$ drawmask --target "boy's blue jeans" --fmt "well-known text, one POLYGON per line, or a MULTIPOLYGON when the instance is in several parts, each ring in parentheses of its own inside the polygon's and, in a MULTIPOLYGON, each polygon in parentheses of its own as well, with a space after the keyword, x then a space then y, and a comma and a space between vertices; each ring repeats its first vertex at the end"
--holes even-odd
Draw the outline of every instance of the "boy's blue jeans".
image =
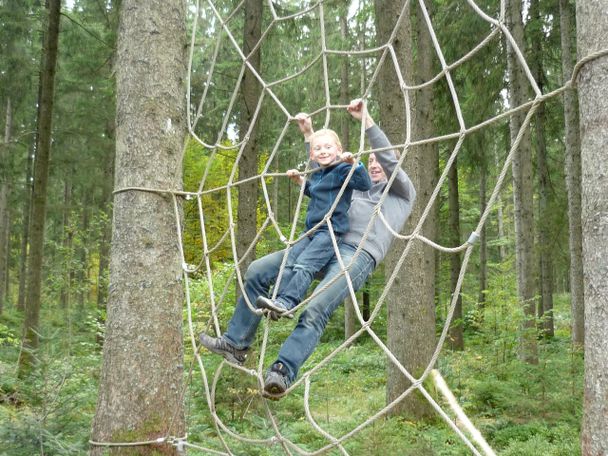
MULTIPOLYGON (((305 306, 296 326, 281 348, 276 362, 281 362, 288 368, 290 381, 294 381, 300 368, 315 349, 330 317, 339 305, 350 294, 346 279, 343 274, 333 284, 317 295, 305 306)), ((258 295, 269 297, 269 291, 278 276, 284 252, 279 251, 258 259, 251 263, 245 275, 244 290, 253 306, 258 295)), ((253 342, 258 325, 262 317, 251 312, 242 295, 238 300, 234 313, 223 336, 229 342, 238 349, 248 348, 253 342)), ((365 251, 361 251, 348 270, 354 289, 357 290, 365 281, 375 267, 374 259, 365 251)), ((316 289, 321 289, 334 277, 340 273, 340 266, 335 255, 325 269, 325 276, 316 289)), ((341 243, 339 249, 344 264, 349 266, 357 248, 346 243, 341 243)))
MULTIPOLYGON (((286 309, 290 310, 297 306, 304 298, 308 289, 313 281, 315 274, 322 270, 335 255, 332 241, 330 233, 326 230, 319 230, 309 236, 305 236, 292 247, 288 255, 288 259, 281 278, 276 299, 282 303, 286 309)), ((338 245, 341 239, 337 237, 338 245)))

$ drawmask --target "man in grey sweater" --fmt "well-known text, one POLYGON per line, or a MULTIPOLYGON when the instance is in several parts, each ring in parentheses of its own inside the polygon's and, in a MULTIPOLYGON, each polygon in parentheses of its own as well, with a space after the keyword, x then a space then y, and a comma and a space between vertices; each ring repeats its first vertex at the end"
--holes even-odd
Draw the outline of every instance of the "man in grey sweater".
MULTIPOLYGON (((367 278, 386 255, 394 236, 378 215, 373 215, 393 174, 397 173, 379 210, 392 230, 397 232, 401 230, 410 214, 417 193, 405 171, 397 166, 398 160, 387 137, 368 114, 365 103, 359 99, 351 102, 346 110, 356 119, 365 122, 366 134, 373 149, 383 149, 369 155, 368 170, 373 185, 369 191, 353 191, 352 201, 348 214, 350 229, 343 237, 339 249, 340 256, 355 290, 364 284, 367 278), (361 250, 357 253, 357 249, 361 244, 361 250)), ((278 357, 268 371, 265 379, 264 392, 274 399, 282 395, 296 378, 300 368, 316 347, 329 319, 338 306, 350 294, 346 277, 335 255, 325 269, 325 274, 299 318, 297 325, 281 347, 278 357)), ((236 364, 242 364, 253 341, 261 316, 251 311, 242 295, 225 332, 219 339, 202 333, 199 337, 202 346, 236 364)), ((244 291, 252 304, 258 296, 269 296, 271 288, 278 276, 284 253, 279 251, 258 259, 251 263, 245 275, 244 291)), ((313 132, 310 117, 298 115, 296 119, 306 141, 313 132)))

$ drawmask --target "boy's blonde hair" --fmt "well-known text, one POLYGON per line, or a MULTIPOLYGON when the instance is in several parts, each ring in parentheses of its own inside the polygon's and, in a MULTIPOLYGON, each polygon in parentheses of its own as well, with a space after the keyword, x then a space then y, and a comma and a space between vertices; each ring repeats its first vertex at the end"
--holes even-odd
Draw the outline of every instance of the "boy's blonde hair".
POLYGON ((320 136, 327 135, 331 137, 339 148, 342 149, 342 145, 340 139, 338 135, 334 130, 328 129, 322 129, 316 131, 309 136, 309 141, 312 149, 315 139, 320 136))

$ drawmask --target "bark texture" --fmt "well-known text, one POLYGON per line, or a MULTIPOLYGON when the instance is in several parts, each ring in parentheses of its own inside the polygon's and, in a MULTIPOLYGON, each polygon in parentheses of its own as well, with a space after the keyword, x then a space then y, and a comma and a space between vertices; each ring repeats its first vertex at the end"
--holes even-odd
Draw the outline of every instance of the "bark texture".
POLYGON ((40 98, 37 143, 34 167, 34 177, 31 208, 30 242, 28 260, 24 326, 23 331, 23 348, 19 361, 19 375, 25 375, 33 364, 33 353, 39 345, 39 315, 41 303, 42 269, 47 193, 52 133, 52 119, 59 32, 61 0, 48 0, 48 20, 43 51, 43 64, 40 79, 40 98))
MULTIPOLYGON (((570 89, 564 92, 564 112, 566 159, 565 171, 568 196, 568 212, 570 267, 569 271, 572 327, 572 342, 577 347, 583 347, 584 341, 584 297, 581 210, 581 158, 578 109, 577 97, 574 89, 570 89)), ((560 28, 562 55, 563 80, 567 81, 571 78, 574 66, 573 61, 572 39, 573 15, 572 7, 567 0, 560 0, 560 28)))
MULTIPOLYGON (((608 139, 608 57, 604 56, 588 63, 583 67, 578 77, 581 135, 582 177, 582 218, 585 312, 585 367, 584 412, 582 435, 582 456, 602 456, 608 454, 608 335, 608 197, 608 161, 606 157, 606 146, 608 139)), ((578 54, 581 58, 608 47, 608 17, 604 0, 579 0, 576 5, 578 54)))
MULTIPOLYGON (((388 347, 396 357, 414 377, 420 376, 430 360, 435 344, 435 309, 434 305, 435 283, 435 251, 425 244, 415 241, 388 295, 387 340, 388 347)), ((411 83, 430 79, 431 68, 429 36, 422 24, 421 14, 416 14, 418 25, 413 31, 408 13, 400 26, 393 43, 405 81, 411 83), (412 53, 413 43, 417 44, 418 58, 415 65, 412 53), (418 72, 414 75, 413 68, 418 72)), ((409 149, 404 166, 417 190, 417 200, 404 232, 411 232, 419 220, 435 185, 437 164, 437 149, 432 145, 409 149)), ((383 90, 379 91, 380 115, 382 126, 391 141, 396 144, 404 142, 406 130, 406 116, 403 99, 393 64, 389 59, 383 66, 378 83, 383 90)), ((412 101, 413 125, 412 139, 432 136, 433 113, 432 106, 432 89, 428 88, 410 95, 412 101)), ((399 0, 375 0, 377 32, 379 43, 385 43, 393 30, 403 2, 399 0)), ((408 416, 418 419, 431 416, 433 412, 427 401, 415 391, 398 404, 391 412, 397 415, 408 416)), ((397 399, 411 384, 393 364, 389 362, 387 384, 387 403, 397 399)), ((396 239, 386 259, 386 277, 390 276, 404 248, 404 242, 396 239)), ((433 210, 423 230, 424 235, 434 239, 435 226, 433 210)))
MULTIPOLYGON (((516 264, 519 300, 523 311, 523 318, 519 330, 518 356, 523 361, 534 364, 538 363, 535 316, 535 284, 536 270, 534 258, 534 225, 533 202, 533 182, 530 131, 526 129, 512 161, 514 209, 516 244, 516 264)), ((518 106, 524 103, 528 98, 529 83, 511 45, 508 44, 509 99, 512 106, 518 106)), ((513 0, 507 0, 507 25, 520 50, 524 53, 524 34, 521 13, 521 2, 513 0)), ((524 121, 525 114, 521 111, 511 116, 510 123, 511 144, 513 144, 524 121)))
MULTIPOLYGON (((184 436, 184 412, 181 397, 183 382, 182 306, 183 298, 181 265, 176 236, 176 223, 172 199, 166 195, 141 191, 126 191, 115 194, 110 267, 110 282, 105 343, 98 401, 91 437, 96 442, 123 442, 144 441, 168 435, 184 436)), ((117 84, 116 170, 115 189, 138 187, 179 190, 182 182, 182 160, 185 135, 186 5, 183 0, 151 0, 147 2, 123 0, 121 4, 116 66, 117 84)), ((112 449, 111 454, 125 455, 152 454, 153 449, 162 454, 177 454, 175 447, 165 444, 112 449)), ((107 454, 107 448, 92 445, 91 455, 107 454)))
MULTIPOLYGON (((544 337, 550 338, 554 336, 553 299, 553 239, 551 231, 553 224, 548 223, 551 215, 550 208, 551 191, 550 186, 550 178, 547 160, 547 148, 545 138, 545 128, 546 120, 545 105, 541 104, 536 112, 535 119, 535 132, 536 160, 538 184, 538 222, 537 231, 538 235, 539 289, 539 295, 537 315, 539 319, 538 327, 544 337)), ((540 12, 540 5, 538 0, 533 0, 530 4, 530 12, 531 18, 537 25, 532 32, 531 48, 532 58, 532 70, 540 89, 544 93, 545 77, 543 66, 543 36, 541 26, 542 20, 540 12)))
MULTIPOLYGON (((252 127, 253 118, 262 92, 262 87, 251 70, 246 69, 241 86, 243 101, 243 105, 239 128, 241 141, 247 133, 250 137, 244 146, 241 158, 239 162, 239 181, 254 176, 257 172, 259 115, 252 127)), ((240 269, 243 274, 255 256, 255 247, 247 257, 243 258, 257 232, 257 216, 258 180, 253 180, 238 186, 237 244, 237 251, 238 257, 241 262, 240 269)), ((259 73, 261 65, 261 51, 258 47, 255 52, 251 53, 261 38, 263 2, 262 0, 245 0, 245 13, 243 44, 243 51, 252 67, 259 73)))

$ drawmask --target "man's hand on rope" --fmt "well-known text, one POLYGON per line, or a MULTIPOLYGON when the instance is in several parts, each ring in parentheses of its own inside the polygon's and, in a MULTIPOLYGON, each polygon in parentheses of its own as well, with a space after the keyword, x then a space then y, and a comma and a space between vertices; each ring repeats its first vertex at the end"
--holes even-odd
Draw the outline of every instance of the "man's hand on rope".
POLYGON ((351 115, 354 118, 360 121, 365 121, 365 128, 369 128, 375 124, 373 120, 368 113, 365 101, 359 98, 351 101, 348 106, 347 110, 351 115))
POLYGON ((313 134, 314 130, 312 126, 312 121, 310 117, 307 113, 302 112, 297 114, 294 118, 297 122, 300 130, 304 136, 306 142, 308 142, 309 136, 313 134))

